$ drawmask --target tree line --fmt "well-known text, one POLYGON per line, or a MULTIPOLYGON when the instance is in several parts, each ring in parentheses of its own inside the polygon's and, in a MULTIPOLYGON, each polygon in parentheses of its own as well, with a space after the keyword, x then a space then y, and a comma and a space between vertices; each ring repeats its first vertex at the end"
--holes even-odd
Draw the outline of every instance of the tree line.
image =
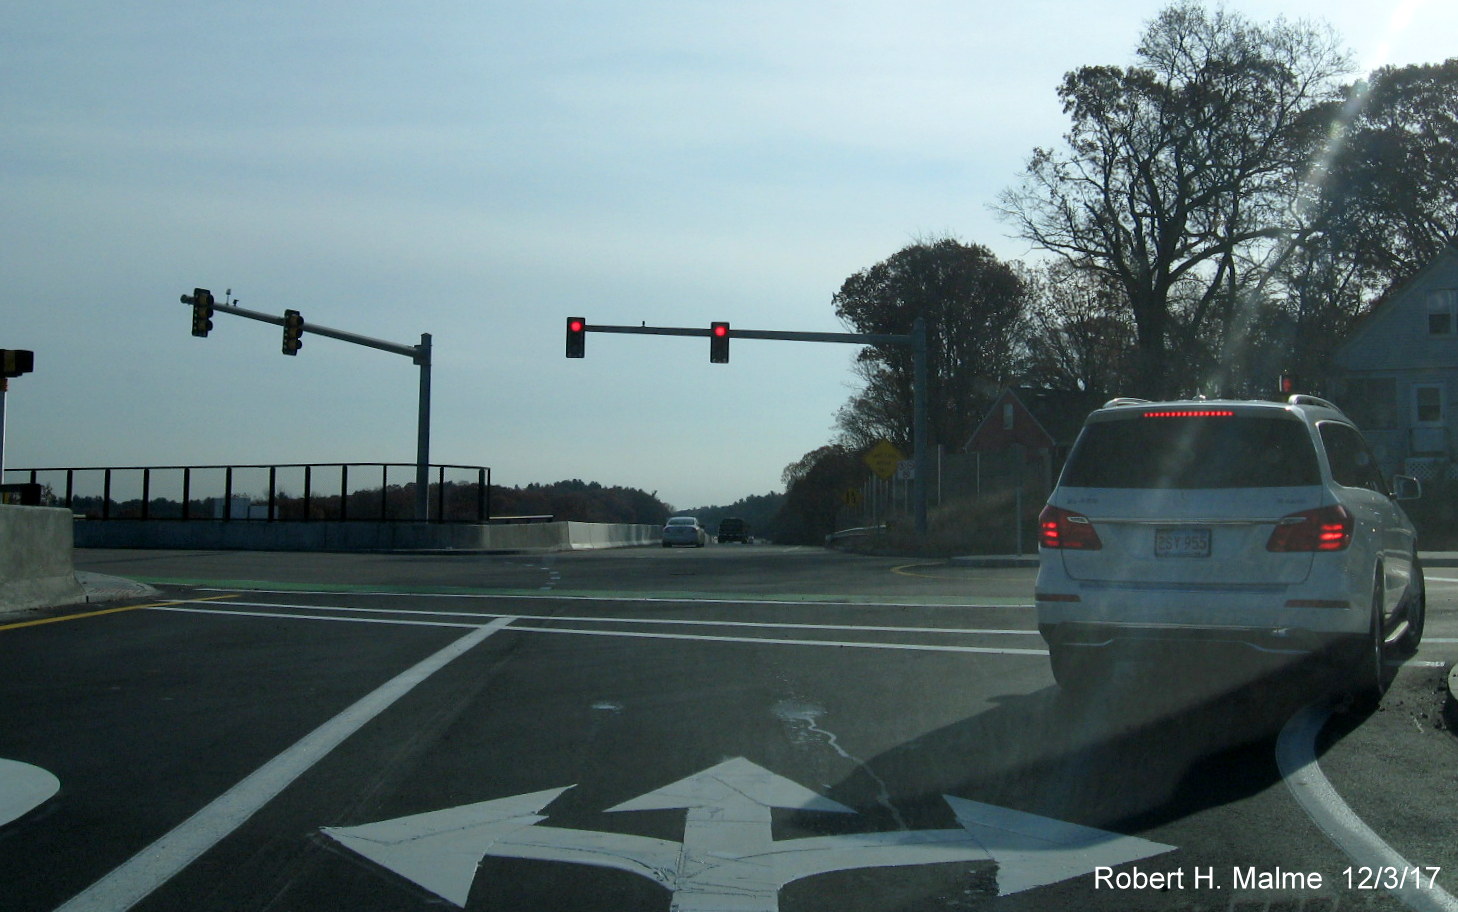
MULTIPOLYGON (((1056 90, 1069 124, 1060 143, 1034 149, 1020 178, 991 207, 1040 256, 1035 262, 1001 261, 982 245, 945 237, 921 240, 847 279, 831 300, 836 314, 853 332, 906 333, 918 316, 929 328, 931 444, 960 449, 1002 387, 1024 385, 1143 397, 1271 395, 1281 373, 1302 378, 1305 391, 1317 392, 1332 351, 1362 315, 1458 239, 1458 62, 1381 68, 1359 79, 1332 29, 1280 19, 1261 24, 1233 11, 1181 0, 1159 12, 1140 37, 1130 65, 1091 64, 1067 72, 1056 90)), ((881 438, 911 452, 911 354, 885 345, 863 348, 854 367, 862 386, 836 414, 837 438, 786 468, 786 520, 808 540, 826 534, 839 490, 865 476, 858 454, 881 438)))

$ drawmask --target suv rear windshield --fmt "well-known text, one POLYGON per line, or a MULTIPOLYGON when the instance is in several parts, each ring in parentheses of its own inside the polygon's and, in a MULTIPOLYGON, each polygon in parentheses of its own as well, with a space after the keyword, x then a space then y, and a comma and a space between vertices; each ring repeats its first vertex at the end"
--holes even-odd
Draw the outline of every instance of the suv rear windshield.
POLYGON ((1207 489, 1320 485, 1320 473, 1312 441, 1303 422, 1278 416, 1148 417, 1140 416, 1090 423, 1084 428, 1068 460, 1060 484, 1073 487, 1207 489))

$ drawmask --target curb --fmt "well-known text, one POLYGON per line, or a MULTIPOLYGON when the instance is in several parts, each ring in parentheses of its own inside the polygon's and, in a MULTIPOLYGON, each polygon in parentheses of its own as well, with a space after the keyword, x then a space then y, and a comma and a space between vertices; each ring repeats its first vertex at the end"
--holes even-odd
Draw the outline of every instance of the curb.
POLYGON ((75 576, 85 594, 85 602, 89 604, 136 598, 156 598, 160 592, 150 585, 123 578, 86 571, 76 571, 75 576))
POLYGON ((958 556, 950 558, 950 563, 960 566, 980 568, 1036 568, 1039 563, 1038 555, 1009 555, 980 555, 958 556))

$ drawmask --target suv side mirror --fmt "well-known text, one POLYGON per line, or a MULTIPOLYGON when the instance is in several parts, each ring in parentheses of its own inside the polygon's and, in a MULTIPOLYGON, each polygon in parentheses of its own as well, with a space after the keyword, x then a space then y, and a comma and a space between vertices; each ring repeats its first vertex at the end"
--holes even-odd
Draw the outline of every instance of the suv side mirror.
POLYGON ((1421 483, 1417 478, 1403 475, 1394 475, 1393 480, 1394 498, 1399 501, 1416 500, 1422 496, 1422 488, 1421 483))

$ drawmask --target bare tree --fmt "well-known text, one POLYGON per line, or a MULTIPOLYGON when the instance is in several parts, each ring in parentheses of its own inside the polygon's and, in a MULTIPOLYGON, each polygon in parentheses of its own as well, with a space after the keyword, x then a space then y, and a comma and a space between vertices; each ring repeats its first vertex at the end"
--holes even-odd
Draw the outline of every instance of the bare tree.
POLYGON ((1136 330, 1138 383, 1143 394, 1161 396, 1204 384, 1206 378, 1171 373, 1170 347, 1187 352, 1216 327, 1218 349, 1242 343, 1242 303, 1258 299, 1249 290, 1283 260, 1307 228, 1299 202, 1313 148, 1321 138, 1313 112, 1330 110, 1339 94, 1335 80, 1349 67, 1330 32, 1279 20, 1268 26, 1255 25, 1239 15, 1186 0, 1166 8, 1150 24, 1138 48, 1136 67, 1088 66, 1067 74, 1058 92, 1071 121, 1064 150, 1037 149, 1020 185, 1003 193, 998 209, 1023 237, 1075 265, 1101 273, 1121 289, 1136 330))

